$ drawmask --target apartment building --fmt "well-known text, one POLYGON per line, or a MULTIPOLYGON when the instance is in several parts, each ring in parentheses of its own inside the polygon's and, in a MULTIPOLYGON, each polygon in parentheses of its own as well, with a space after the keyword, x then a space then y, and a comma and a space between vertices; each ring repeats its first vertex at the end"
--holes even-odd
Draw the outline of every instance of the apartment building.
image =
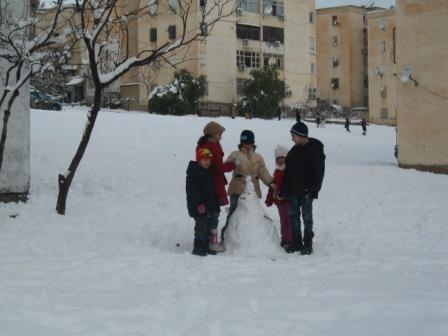
POLYGON ((350 108, 368 107, 368 45, 367 12, 378 8, 369 8, 354 6, 342 6, 320 9, 316 10, 317 52, 317 92, 320 99, 329 103, 350 108))
MULTIPOLYGON (((185 50, 170 57, 170 63, 175 64, 182 61, 177 67, 187 69, 195 76, 204 75, 207 79, 208 91, 200 106, 202 114, 223 115, 230 113, 243 94, 244 82, 250 78, 250 70, 259 69, 268 64, 275 64, 279 70, 280 78, 285 80, 288 87, 285 105, 294 106, 302 105, 312 98, 316 88, 315 21, 315 0, 282 1, 276 0, 236 0, 230 4, 235 10, 232 15, 216 25, 211 32, 204 32, 204 37, 194 42, 185 50)), ((182 29, 178 17, 169 14, 169 9, 161 1, 153 15, 143 16, 132 22, 130 38, 131 49, 136 54, 149 48, 154 48, 170 41, 174 43, 182 29)), ((133 70, 122 80, 120 93, 131 101, 131 108, 147 109, 149 92, 158 85, 164 85, 173 80, 174 69, 165 63, 161 68, 155 65, 133 70)), ((193 2, 188 22, 189 29, 200 29, 201 17, 206 1, 197 0, 193 2)))
POLYGON ((398 99, 397 92, 398 87, 397 66, 397 47, 396 43, 397 29, 395 19, 395 9, 374 11, 368 14, 368 67, 369 89, 369 118, 371 123, 396 126, 396 119, 398 99))
POLYGON ((448 173, 448 87, 447 83, 448 73, 448 36, 447 32, 448 22, 448 0, 397 0, 396 18, 397 30, 397 64, 399 80, 398 89, 398 99, 397 122, 398 162, 401 167, 414 168, 443 173, 448 173))

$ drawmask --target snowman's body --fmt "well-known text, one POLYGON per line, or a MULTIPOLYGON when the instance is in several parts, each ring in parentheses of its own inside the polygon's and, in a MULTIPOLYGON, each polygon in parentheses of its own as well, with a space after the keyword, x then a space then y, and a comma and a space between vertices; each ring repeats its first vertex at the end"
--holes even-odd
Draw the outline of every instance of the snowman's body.
POLYGON ((275 254, 281 252, 279 244, 280 241, 277 228, 278 224, 269 218, 261 204, 257 195, 250 177, 246 178, 246 186, 245 190, 239 199, 237 208, 230 218, 229 225, 225 233, 225 242, 226 248, 229 253, 249 255, 266 255, 275 254))

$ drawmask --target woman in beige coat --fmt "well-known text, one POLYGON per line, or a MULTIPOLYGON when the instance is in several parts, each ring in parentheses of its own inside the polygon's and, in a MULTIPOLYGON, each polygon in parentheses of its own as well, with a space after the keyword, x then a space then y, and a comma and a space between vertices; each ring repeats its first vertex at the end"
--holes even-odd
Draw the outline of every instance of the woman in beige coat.
POLYGON ((230 197, 230 205, 226 223, 221 232, 221 240, 224 241, 224 234, 227 228, 231 216, 236 209, 238 204, 238 200, 240 196, 244 191, 246 184, 246 177, 251 177, 254 184, 255 190, 259 198, 262 197, 260 185, 260 180, 267 186, 274 189, 277 187, 273 184, 273 178, 266 167, 263 157, 259 154, 255 152, 255 137, 253 132, 249 130, 245 130, 241 133, 240 140, 239 150, 232 152, 227 160, 235 162, 236 168, 233 172, 233 176, 228 188, 228 193, 230 197))

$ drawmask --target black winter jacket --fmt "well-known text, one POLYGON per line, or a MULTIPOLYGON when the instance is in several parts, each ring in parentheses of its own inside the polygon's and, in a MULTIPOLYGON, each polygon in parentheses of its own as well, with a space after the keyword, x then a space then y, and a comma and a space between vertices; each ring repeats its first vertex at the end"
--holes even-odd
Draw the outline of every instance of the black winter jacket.
POLYGON ((209 172, 198 164, 196 161, 190 161, 186 173, 187 174, 186 181, 187 204, 189 215, 192 217, 197 217, 209 215, 219 212, 219 206, 215 191, 212 178, 209 172), (197 206, 202 204, 206 206, 207 213, 202 215, 198 213, 197 206))
POLYGON ((309 138, 309 142, 306 145, 302 146, 295 145, 289 152, 286 159, 286 166, 284 174, 283 185, 280 192, 282 197, 303 196, 309 193, 314 198, 318 199, 318 194, 321 188, 325 171, 325 162, 324 145, 318 140, 313 138, 309 138))

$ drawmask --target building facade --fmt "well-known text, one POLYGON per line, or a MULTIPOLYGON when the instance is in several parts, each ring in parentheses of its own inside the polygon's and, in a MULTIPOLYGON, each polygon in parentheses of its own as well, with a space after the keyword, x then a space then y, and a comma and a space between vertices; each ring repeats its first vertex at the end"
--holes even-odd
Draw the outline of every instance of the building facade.
POLYGON ((448 0, 397 0, 396 18, 397 28, 397 63, 399 80, 398 93, 397 127, 398 161, 400 166, 438 172, 448 173, 448 87, 447 83, 448 73, 448 36, 447 32, 448 22, 448 0))
POLYGON ((396 39, 397 31, 395 19, 395 9, 375 11, 368 14, 368 67, 369 89, 369 118, 371 123, 396 126, 396 120, 398 99, 397 92, 398 87, 397 66, 397 50, 396 39))
MULTIPOLYGON (((243 95, 244 82, 250 78, 250 70, 259 69, 268 64, 275 64, 279 70, 280 78, 284 80, 288 87, 285 105, 298 106, 307 103, 311 93, 315 92, 316 85, 315 24, 315 9, 314 0, 283 1, 273 0, 236 0, 230 4, 236 8, 234 14, 215 25, 212 31, 171 57, 170 64, 177 64, 178 69, 187 69, 195 77, 202 75, 206 76, 208 88, 207 93, 200 105, 203 114, 220 115, 230 114, 243 95)), ((140 17, 133 24, 130 43, 135 54, 149 48, 155 48, 168 42, 174 42, 182 31, 181 24, 175 15, 158 15, 140 17)), ((133 70, 122 80, 120 92, 122 97, 129 99, 132 108, 146 109, 148 105, 148 97, 154 86, 167 84, 173 80, 174 68, 167 63, 160 67, 155 65, 133 70)), ((191 29, 197 29, 201 21, 202 7, 206 2, 198 0, 194 4, 189 16, 188 24, 191 29)), ((167 13, 162 1, 158 9, 158 13, 167 13)))
POLYGON ((364 7, 350 6, 337 7, 318 9, 316 13, 317 19, 317 92, 320 99, 332 104, 350 108, 368 107, 368 52, 367 14, 368 10, 364 7))

